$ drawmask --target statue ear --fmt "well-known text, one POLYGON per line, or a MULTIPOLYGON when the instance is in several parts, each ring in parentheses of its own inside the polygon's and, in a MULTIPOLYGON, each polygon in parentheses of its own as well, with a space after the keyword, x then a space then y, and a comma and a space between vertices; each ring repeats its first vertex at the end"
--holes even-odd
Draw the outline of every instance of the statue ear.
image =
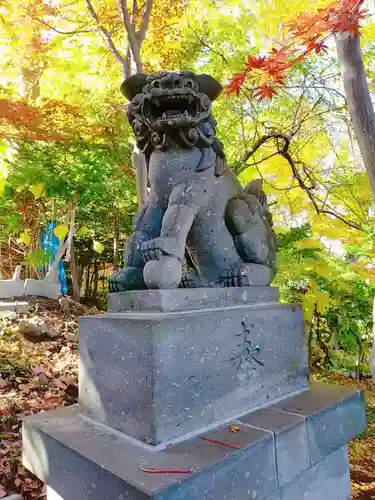
POLYGON ((141 73, 132 76, 126 79, 122 84, 120 88, 121 93, 130 101, 138 94, 142 92, 143 87, 147 84, 147 75, 141 73))
POLYGON ((222 85, 215 79, 209 75, 205 74, 195 75, 195 79, 199 86, 199 90, 210 98, 211 101, 213 101, 219 96, 223 89, 222 85))

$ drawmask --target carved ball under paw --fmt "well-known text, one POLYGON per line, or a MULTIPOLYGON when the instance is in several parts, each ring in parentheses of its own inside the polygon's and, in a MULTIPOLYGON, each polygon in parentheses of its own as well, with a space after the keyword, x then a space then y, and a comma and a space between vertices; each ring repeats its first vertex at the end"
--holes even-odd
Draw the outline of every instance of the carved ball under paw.
POLYGON ((153 289, 172 289, 178 287, 182 278, 182 267, 180 262, 175 258, 164 256, 160 260, 147 262, 144 268, 143 273, 144 280, 148 288, 153 289))

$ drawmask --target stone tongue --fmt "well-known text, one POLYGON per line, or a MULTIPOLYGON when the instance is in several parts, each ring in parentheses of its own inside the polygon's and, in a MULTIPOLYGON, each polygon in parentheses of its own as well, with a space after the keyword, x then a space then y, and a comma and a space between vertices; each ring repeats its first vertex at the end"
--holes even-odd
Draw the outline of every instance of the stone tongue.
POLYGON ((166 111, 166 116, 169 117, 173 117, 181 115, 181 112, 177 110, 170 110, 166 111))

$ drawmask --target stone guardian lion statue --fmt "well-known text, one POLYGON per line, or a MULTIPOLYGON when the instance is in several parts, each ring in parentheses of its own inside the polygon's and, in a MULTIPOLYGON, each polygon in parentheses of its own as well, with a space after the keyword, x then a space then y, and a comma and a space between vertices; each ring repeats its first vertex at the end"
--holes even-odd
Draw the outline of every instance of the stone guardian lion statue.
POLYGON ((152 75, 138 74, 124 81, 121 87, 122 94, 129 100, 128 117, 140 149, 146 156, 150 189, 149 199, 134 221, 134 232, 128 241, 125 253, 126 267, 109 279, 110 292, 117 292, 129 290, 186 287, 238 287, 268 285, 275 275, 276 237, 272 227, 272 217, 267 208, 267 202, 260 180, 251 181, 244 189, 226 162, 222 146, 216 136, 216 123, 212 115, 212 103, 222 91, 222 85, 209 75, 196 75, 190 71, 172 72, 163 71, 152 75))

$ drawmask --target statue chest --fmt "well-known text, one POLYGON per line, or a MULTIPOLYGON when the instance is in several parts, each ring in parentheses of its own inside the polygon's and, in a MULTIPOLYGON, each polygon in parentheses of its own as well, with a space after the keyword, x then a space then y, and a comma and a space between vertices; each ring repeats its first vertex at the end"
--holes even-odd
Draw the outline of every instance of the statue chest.
POLYGON ((184 149, 177 148, 166 151, 155 150, 150 157, 149 166, 149 178, 151 186, 151 190, 158 196, 169 196, 173 188, 183 183, 196 182, 202 178, 202 182, 207 179, 207 174, 210 175, 213 168, 204 168, 203 171, 199 171, 202 162, 208 161, 207 152, 194 148, 184 150, 184 149))

